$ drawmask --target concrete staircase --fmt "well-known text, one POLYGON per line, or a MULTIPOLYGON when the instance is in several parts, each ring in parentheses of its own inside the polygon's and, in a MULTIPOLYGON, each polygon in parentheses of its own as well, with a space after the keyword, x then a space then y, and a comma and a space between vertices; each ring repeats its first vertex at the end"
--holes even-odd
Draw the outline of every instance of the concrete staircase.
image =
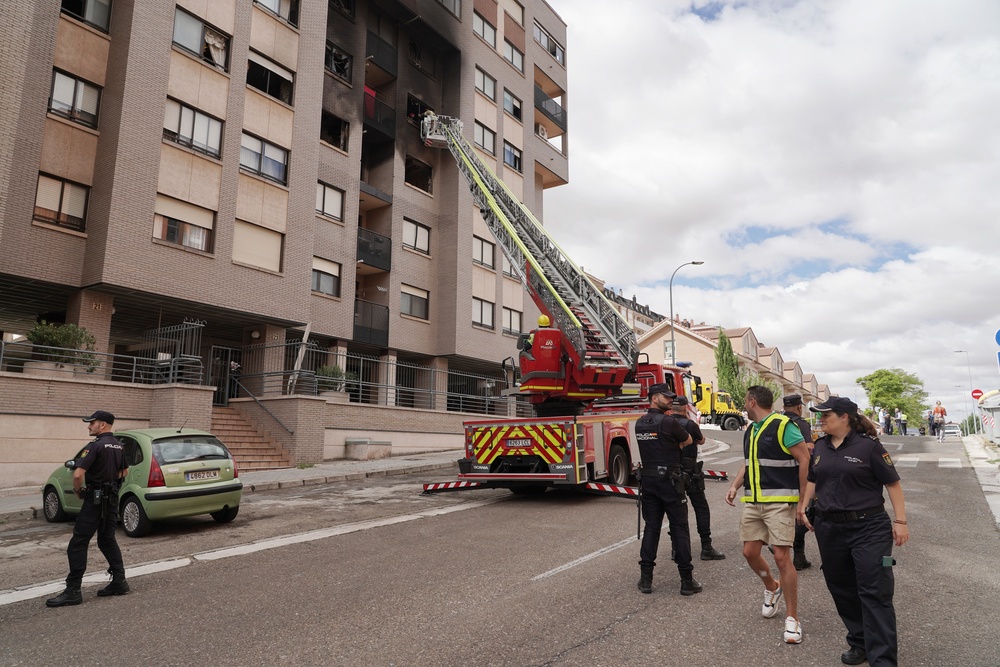
POLYGON ((271 442, 264 436, 234 408, 214 406, 212 414, 212 433, 222 440, 233 454, 241 472, 258 471, 292 467, 291 458, 281 446, 271 442))

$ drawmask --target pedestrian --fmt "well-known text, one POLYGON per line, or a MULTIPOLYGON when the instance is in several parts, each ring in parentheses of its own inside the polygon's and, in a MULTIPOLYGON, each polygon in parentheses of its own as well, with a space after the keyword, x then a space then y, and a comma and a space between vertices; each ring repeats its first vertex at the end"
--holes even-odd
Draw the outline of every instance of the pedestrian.
POLYGON ((937 433, 934 421, 933 409, 929 409, 925 412, 924 417, 927 422, 927 426, 930 436, 935 437, 937 433))
POLYGON ((652 593, 652 580, 664 514, 667 516, 674 557, 681 581, 680 594, 687 596, 701 592, 703 587, 693 577, 689 528, 685 494, 685 478, 681 466, 681 450, 692 443, 692 438, 668 412, 675 395, 667 384, 657 383, 649 387, 650 409, 634 423, 641 461, 640 480, 640 497, 642 514, 645 525, 640 551, 640 563, 641 577, 638 583, 639 590, 644 593, 652 593))
POLYGON ((908 435, 907 430, 907 420, 908 422, 907 416, 905 412, 900 412, 900 429, 901 435, 906 436, 908 435))
POLYGON ((67 550, 69 569, 65 590, 59 595, 46 601, 48 608, 82 604, 81 582, 86 570, 89 544, 96 532, 98 547, 107 560, 112 581, 98 592, 98 597, 124 595, 131 590, 126 580, 122 555, 115 536, 118 518, 118 489, 126 472, 124 450, 121 444, 110 432, 116 417, 110 412, 99 410, 82 420, 88 424, 88 431, 93 440, 85 446, 75 463, 73 477, 73 491, 83 502, 67 550))
POLYGON ((810 409, 820 413, 822 427, 826 435, 817 441, 809 469, 805 500, 816 498, 815 522, 811 523, 800 509, 799 516, 815 533, 822 561, 824 578, 847 632, 848 650, 841 655, 841 662, 856 666, 868 660, 870 667, 897 666, 897 642, 896 619, 893 603, 894 582, 892 548, 906 543, 909 537, 903 490, 890 456, 879 441, 873 424, 857 411, 857 404, 845 398, 834 397, 810 409), (883 487, 887 492, 895 516, 891 520, 884 507, 883 487))
POLYGON ((943 442, 945 434, 945 426, 947 414, 946 409, 941 405, 941 401, 937 401, 936 404, 932 410, 932 414, 934 426, 939 442, 943 442))
POLYGON ((743 507, 740 526, 740 538, 743 543, 743 554, 752 571, 760 577, 765 586, 761 615, 766 618, 774 617, 780 600, 784 597, 786 610, 783 639, 786 643, 797 644, 802 642, 803 636, 797 609, 797 575, 790 552, 794 539, 795 517, 800 498, 800 491, 804 491, 809 455, 799 428, 785 416, 772 411, 774 394, 766 387, 755 385, 747 389, 744 404, 752 423, 744 435, 744 464, 727 492, 726 501, 732 506, 741 486, 743 507), (765 544, 771 545, 780 578, 776 580, 760 552, 765 544))
MULTIPOLYGON (((783 397, 784 415, 799 428, 806 446, 811 456, 814 444, 810 424, 803 416, 804 405, 800 394, 791 394, 783 397)), ((805 524, 797 523, 795 527, 795 534, 792 547, 793 555, 793 565, 798 572, 811 567, 811 563, 806 557, 804 552, 805 536, 809 532, 805 524)), ((811 514, 812 506, 805 508, 811 514)))
POLYGON ((697 461, 698 447, 704 444, 705 438, 698 424, 685 416, 689 400, 683 396, 676 396, 671 403, 673 416, 692 438, 692 442, 681 450, 681 464, 688 477, 686 488, 686 494, 694 511, 697 529, 701 542, 700 560, 725 560, 725 555, 714 548, 712 543, 710 510, 705 492, 704 476, 700 465, 697 461))
POLYGON ((902 411, 898 408, 896 408, 894 415, 896 431, 899 434, 903 434, 902 427, 902 411))
POLYGON ((883 416, 883 432, 887 435, 893 435, 892 420, 892 415, 890 411, 886 409, 883 416))

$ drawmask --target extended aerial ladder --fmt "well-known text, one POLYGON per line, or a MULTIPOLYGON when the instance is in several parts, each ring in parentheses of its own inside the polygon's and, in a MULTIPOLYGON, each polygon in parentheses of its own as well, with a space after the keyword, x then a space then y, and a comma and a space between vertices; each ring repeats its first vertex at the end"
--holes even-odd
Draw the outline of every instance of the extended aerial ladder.
POLYGON ((421 133, 425 145, 448 149, 454 157, 488 226, 541 312, 551 320, 552 329, 542 328, 532 333, 531 347, 521 352, 521 392, 529 395, 536 405, 546 401, 586 402, 615 394, 631 379, 638 357, 636 335, 606 297, 567 256, 530 212, 480 158, 462 134, 462 123, 459 119, 429 114, 422 120, 421 133))

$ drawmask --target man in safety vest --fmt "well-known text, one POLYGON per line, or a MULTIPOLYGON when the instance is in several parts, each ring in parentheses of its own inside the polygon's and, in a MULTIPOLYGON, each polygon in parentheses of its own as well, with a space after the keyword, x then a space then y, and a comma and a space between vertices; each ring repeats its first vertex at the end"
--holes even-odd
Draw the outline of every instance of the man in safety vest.
POLYGON ((765 586, 761 614, 766 618, 775 617, 778 603, 784 595, 786 611, 783 639, 786 643, 797 644, 802 642, 802 632, 797 613, 797 574, 791 556, 791 548, 794 538, 798 502, 805 487, 809 461, 809 453, 799 429, 787 416, 773 412, 773 393, 768 388, 754 385, 748 388, 744 403, 751 423, 744 436, 744 464, 726 494, 726 502, 732 506, 739 490, 743 486, 743 510, 740 527, 740 538, 743 542, 743 554, 750 567, 761 579, 765 586), (772 546, 781 581, 775 580, 768 564, 760 554, 765 543, 772 546))

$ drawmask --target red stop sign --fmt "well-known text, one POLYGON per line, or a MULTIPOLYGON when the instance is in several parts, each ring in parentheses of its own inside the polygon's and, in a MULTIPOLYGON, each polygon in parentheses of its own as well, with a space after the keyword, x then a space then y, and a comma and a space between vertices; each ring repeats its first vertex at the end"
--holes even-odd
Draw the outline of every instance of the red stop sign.
POLYGON ((976 399, 976 400, 980 399, 983 395, 983 391, 979 389, 974 389, 971 393, 972 398, 976 399))

